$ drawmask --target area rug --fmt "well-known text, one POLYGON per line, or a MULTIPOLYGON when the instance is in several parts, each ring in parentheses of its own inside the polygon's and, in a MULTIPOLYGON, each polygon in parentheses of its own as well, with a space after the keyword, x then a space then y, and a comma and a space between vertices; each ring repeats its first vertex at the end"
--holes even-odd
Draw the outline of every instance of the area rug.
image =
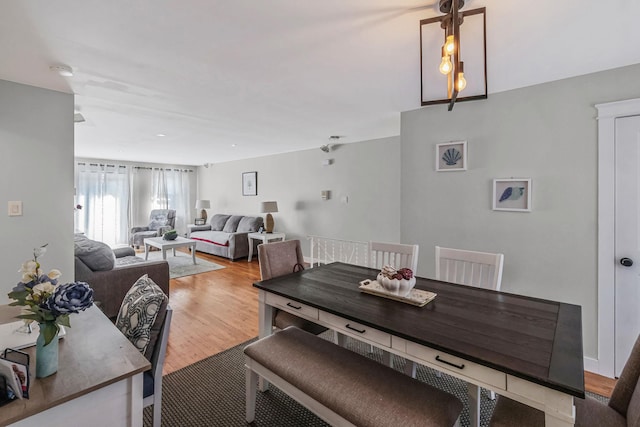
MULTIPOLYGON (((167 251, 166 259, 169 263, 170 275, 171 279, 225 268, 225 267, 209 261, 196 257, 196 265, 193 264, 191 254, 179 251, 176 251, 176 256, 174 256, 171 250, 167 251)), ((149 260, 162 260, 162 251, 150 251, 148 257, 149 260)), ((144 253, 137 255, 144 258, 144 253)))
MULTIPOLYGON (((162 426, 199 427, 219 426, 223 427, 246 426, 245 415, 245 378, 243 348, 256 338, 167 375, 163 379, 162 426)), ((271 386, 267 393, 257 393, 255 426, 274 427, 329 426, 302 406, 275 387, 271 386)), ((465 404, 461 417, 461 426, 470 426, 466 383, 447 375, 437 377, 435 371, 420 365, 417 371, 418 379, 454 394, 465 404)), ((358 341, 347 339, 347 347, 378 361, 382 362, 382 351, 375 349, 369 353, 369 346, 358 341)), ((485 389, 481 397, 481 425, 487 427, 495 402, 489 399, 485 389)), ((144 427, 151 427, 151 406, 144 411, 144 427)), ((401 371, 404 366, 404 359, 394 358, 394 366, 401 371)), ((602 396, 591 395, 605 401, 602 396)))

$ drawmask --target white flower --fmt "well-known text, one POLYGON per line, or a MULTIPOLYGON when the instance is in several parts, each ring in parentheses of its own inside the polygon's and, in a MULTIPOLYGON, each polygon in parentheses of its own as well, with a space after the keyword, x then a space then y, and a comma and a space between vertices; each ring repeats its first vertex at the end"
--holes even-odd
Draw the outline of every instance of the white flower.
POLYGON ((46 253, 46 245, 43 245, 42 247, 34 249, 34 257, 38 258, 46 253))
POLYGON ((50 282, 45 282, 35 285, 33 288, 33 294, 38 295, 47 294, 51 294, 55 291, 56 287, 56 285, 54 285, 50 282))
POLYGON ((35 261, 31 260, 23 263, 20 272, 23 272, 23 278, 25 274, 33 275, 36 274, 38 264, 35 261))
POLYGON ((61 275, 61 272, 57 269, 53 269, 48 273, 48 277, 52 280, 58 279, 61 275))

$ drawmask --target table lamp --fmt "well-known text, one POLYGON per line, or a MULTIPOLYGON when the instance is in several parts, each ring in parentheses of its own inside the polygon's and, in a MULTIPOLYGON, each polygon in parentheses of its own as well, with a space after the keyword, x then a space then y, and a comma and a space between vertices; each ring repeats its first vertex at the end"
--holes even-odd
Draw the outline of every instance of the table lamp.
POLYGON ((207 214, 206 209, 210 209, 210 201, 208 200, 197 200, 196 202, 195 209, 201 209, 201 211, 200 215, 203 221, 202 222, 203 224, 206 223, 207 218, 207 214))
POLYGON ((272 213, 278 212, 278 207, 276 201, 267 201, 261 203, 261 213, 267 213, 265 220, 265 231, 268 233, 272 233, 274 228, 274 222, 273 218, 271 214, 272 213))

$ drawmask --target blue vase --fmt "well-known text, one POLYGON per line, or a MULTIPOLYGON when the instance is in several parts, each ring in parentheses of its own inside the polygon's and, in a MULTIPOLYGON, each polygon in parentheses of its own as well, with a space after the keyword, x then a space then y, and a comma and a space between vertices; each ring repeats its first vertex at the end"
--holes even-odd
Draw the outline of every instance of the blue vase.
POLYGON ((59 338, 57 333, 48 345, 44 345, 44 336, 40 333, 36 341, 36 378, 44 378, 56 373, 58 368, 59 338))

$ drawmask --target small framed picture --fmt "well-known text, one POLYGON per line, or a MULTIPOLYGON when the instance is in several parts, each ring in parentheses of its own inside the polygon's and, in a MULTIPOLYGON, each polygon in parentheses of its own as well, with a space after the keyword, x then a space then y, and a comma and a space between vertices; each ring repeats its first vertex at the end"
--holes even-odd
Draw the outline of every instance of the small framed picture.
POLYGON ((246 172, 242 174, 242 186, 243 196, 257 196, 257 172, 246 172))
POLYGON ((517 179, 512 178, 508 179, 493 179, 493 210, 502 211, 506 211, 531 212, 531 179, 517 179))
POLYGON ((196 218, 195 221, 195 225, 203 225, 205 224, 205 220, 202 218, 196 218))
POLYGON ((437 144, 436 147, 435 163, 436 171, 463 171, 467 169, 467 141, 456 141, 447 143, 437 144))

